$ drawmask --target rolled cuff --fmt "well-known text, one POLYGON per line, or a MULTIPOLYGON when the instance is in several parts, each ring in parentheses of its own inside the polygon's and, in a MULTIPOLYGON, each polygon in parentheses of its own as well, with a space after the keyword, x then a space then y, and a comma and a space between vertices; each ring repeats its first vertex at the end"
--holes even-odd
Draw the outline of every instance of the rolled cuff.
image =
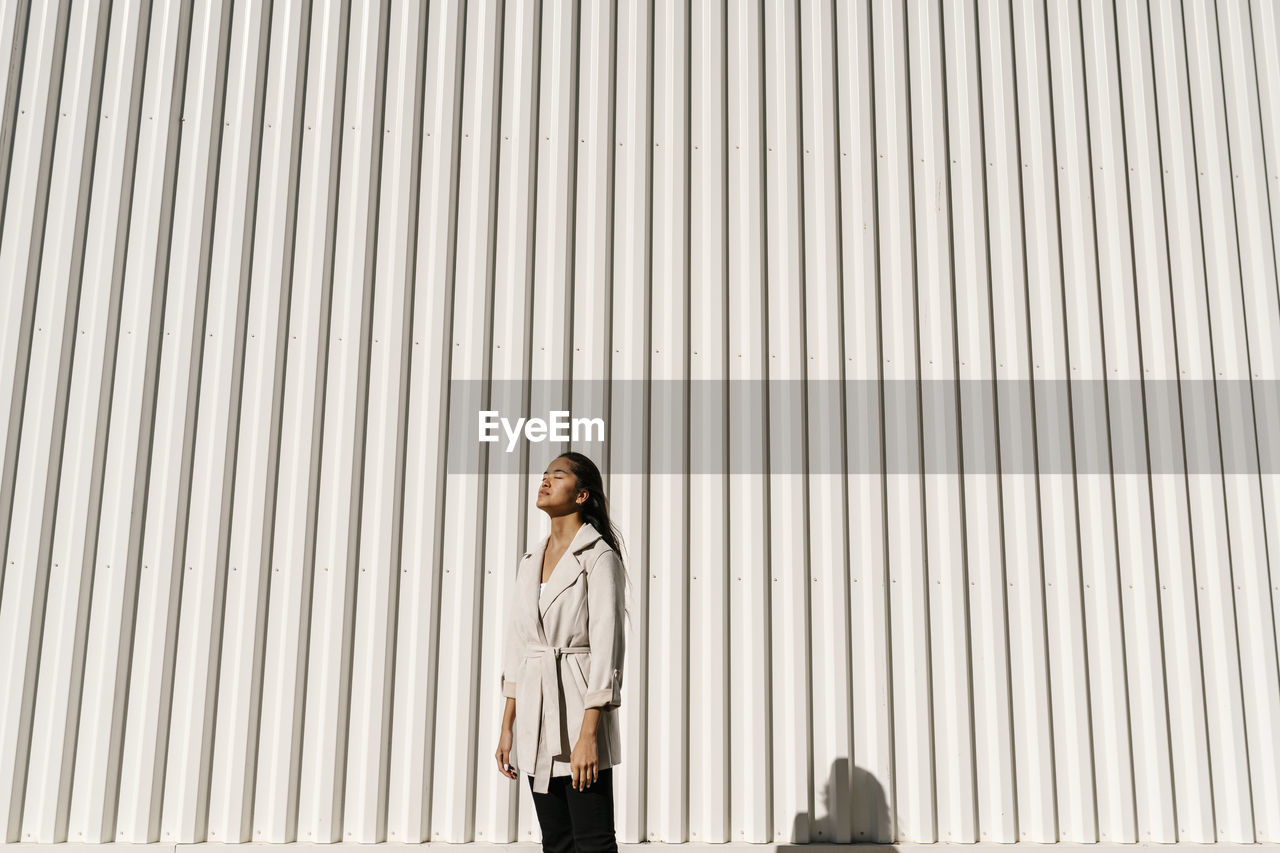
POLYGON ((619 707, 621 703, 621 694, 620 673, 614 669, 611 687, 590 691, 584 694, 583 709, 590 708, 619 707))
POLYGON ((516 699, 516 682, 503 678, 501 694, 507 698, 516 699))

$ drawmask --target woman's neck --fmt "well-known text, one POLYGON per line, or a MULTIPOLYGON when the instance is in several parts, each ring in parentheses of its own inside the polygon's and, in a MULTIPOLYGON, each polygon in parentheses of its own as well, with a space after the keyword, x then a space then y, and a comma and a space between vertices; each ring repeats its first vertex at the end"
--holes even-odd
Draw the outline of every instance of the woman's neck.
POLYGON ((549 543, 555 549, 565 548, 572 541, 578 531, 585 522, 581 520, 579 512, 571 515, 560 516, 552 519, 549 543))

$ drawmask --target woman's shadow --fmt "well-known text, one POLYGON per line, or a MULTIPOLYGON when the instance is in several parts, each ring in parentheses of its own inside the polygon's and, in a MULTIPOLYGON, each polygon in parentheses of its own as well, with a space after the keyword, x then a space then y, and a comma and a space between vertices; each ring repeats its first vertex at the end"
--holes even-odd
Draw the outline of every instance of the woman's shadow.
POLYGON ((809 843, 776 845, 777 850, 802 849, 810 853, 824 845, 843 845, 853 843, 890 845, 893 837, 890 813, 884 788, 872 774, 851 764, 847 758, 840 758, 832 762, 826 781, 815 791, 817 802, 816 814, 812 819, 804 812, 794 817, 791 837, 809 843))

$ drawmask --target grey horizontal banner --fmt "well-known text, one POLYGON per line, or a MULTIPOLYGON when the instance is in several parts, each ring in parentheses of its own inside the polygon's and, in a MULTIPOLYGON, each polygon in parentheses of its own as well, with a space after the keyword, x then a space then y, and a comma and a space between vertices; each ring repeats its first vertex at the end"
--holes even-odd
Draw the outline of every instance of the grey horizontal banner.
POLYGON ((589 455, 609 474, 1280 474, 1280 380, 1027 380, 810 380, 571 380, 451 381, 446 466, 449 473, 490 474, 538 472, 556 455, 570 449, 589 455))

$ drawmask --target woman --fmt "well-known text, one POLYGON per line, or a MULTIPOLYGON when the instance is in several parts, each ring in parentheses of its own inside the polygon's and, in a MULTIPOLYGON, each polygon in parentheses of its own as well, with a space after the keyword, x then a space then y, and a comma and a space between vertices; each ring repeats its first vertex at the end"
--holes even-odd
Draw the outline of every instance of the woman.
POLYGON ((554 459, 544 472, 536 503, 551 518, 551 532, 536 548, 523 554, 517 566, 506 625, 501 686, 507 699, 496 759, 500 773, 515 780, 517 769, 528 775, 547 853, 617 851, 613 820, 612 767, 621 761, 621 738, 616 709, 620 706, 624 645, 626 575, 599 470, 588 457, 572 451, 554 459))

